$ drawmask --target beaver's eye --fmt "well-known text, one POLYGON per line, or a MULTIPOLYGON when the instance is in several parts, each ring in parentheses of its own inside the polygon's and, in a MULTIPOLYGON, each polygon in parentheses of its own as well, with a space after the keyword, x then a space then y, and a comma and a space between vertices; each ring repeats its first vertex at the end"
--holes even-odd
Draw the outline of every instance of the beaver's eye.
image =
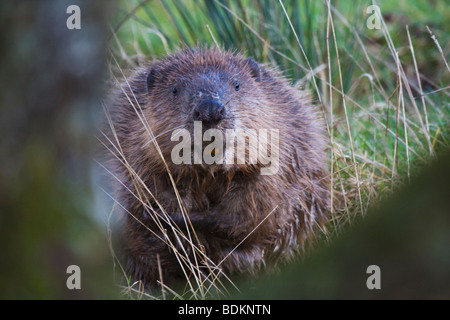
POLYGON ((178 92, 178 89, 175 87, 173 87, 172 92, 173 95, 176 96, 178 92))
POLYGON ((237 91, 240 89, 240 85, 238 81, 235 81, 234 84, 236 92, 237 91))

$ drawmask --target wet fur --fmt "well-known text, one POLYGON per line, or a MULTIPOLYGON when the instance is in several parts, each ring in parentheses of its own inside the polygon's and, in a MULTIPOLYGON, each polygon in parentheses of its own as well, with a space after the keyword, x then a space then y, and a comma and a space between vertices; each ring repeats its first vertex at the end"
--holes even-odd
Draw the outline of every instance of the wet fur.
POLYGON ((192 246, 185 240, 177 240, 170 225, 177 225, 183 232, 193 234, 192 225, 198 241, 211 261, 216 265, 229 254, 219 267, 226 273, 255 272, 266 266, 290 258, 303 249, 306 240, 312 236, 315 229, 324 225, 329 204, 329 183, 325 155, 325 144, 322 121, 317 110, 305 93, 293 87, 278 73, 238 54, 217 49, 197 48, 177 52, 137 71, 112 94, 107 103, 112 125, 104 129, 110 141, 104 141, 108 148, 106 165, 116 178, 111 179, 115 198, 120 209, 124 251, 128 268, 134 278, 152 286, 162 275, 164 283, 172 283, 175 279, 185 277, 172 249, 161 239, 169 239, 180 251, 182 246, 189 256, 193 257, 192 246), (219 125, 223 130, 226 126, 250 129, 271 128, 280 129, 279 172, 274 175, 260 175, 261 164, 225 166, 187 165, 173 165, 170 156, 174 143, 170 138, 173 128, 190 126, 191 108, 197 102, 191 101, 196 94, 196 86, 217 85, 217 80, 224 89, 223 98, 227 106, 228 119, 219 125), (191 223, 186 223, 167 169, 169 169, 191 223), (172 220, 162 217, 158 219, 167 231, 166 238, 155 220, 155 214, 162 214, 162 207, 172 220), (228 82, 238 78, 242 88, 236 93, 227 87, 228 82), (170 92, 176 84, 184 92, 177 99, 170 92), (164 158, 164 162, 150 136, 148 127, 154 135, 164 158), (199 80, 194 85, 189 82, 196 76, 199 80), (137 115, 142 113, 142 121, 137 115))

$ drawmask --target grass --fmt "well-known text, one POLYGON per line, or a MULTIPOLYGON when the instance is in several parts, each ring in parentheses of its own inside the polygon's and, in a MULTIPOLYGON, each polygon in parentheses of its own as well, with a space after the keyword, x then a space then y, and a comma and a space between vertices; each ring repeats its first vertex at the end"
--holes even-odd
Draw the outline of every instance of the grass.
MULTIPOLYGON (((119 2, 116 19, 111 26, 111 78, 123 78, 122 71, 134 68, 147 59, 155 59, 180 47, 206 43, 239 49, 259 61, 278 66, 293 83, 313 93, 315 101, 322 109, 330 142, 329 157, 333 208, 326 238, 331 239, 341 234, 347 225, 366 214, 368 209, 393 192, 400 183, 405 183, 420 170, 423 165, 449 145, 449 89, 450 71, 448 67, 449 46, 448 31, 443 29, 450 9, 440 2, 434 9, 419 2, 403 1, 379 4, 382 12, 380 29, 367 29, 366 22, 368 15, 364 12, 370 2, 354 1, 290 1, 220 0, 190 1, 136 0, 119 2)), ((216 295, 226 294, 225 284, 219 280, 219 271, 196 246, 199 259, 207 262, 211 271, 212 279, 189 279, 187 288, 180 293, 173 292, 171 288, 165 288, 163 294, 172 292, 175 297, 204 298, 212 292, 216 295)), ((128 281, 124 291, 145 297, 141 287, 128 281)), ((187 261, 180 251, 180 263, 197 270, 200 262, 187 261)), ((190 235, 189 239, 194 247, 196 243, 190 235)))

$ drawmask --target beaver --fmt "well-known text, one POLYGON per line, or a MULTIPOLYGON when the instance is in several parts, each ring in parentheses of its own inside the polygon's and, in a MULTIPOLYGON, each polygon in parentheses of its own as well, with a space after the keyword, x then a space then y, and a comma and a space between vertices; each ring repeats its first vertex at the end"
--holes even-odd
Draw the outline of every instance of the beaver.
POLYGON ((329 185, 323 120, 306 92, 293 87, 280 72, 238 52, 206 47, 198 47, 180 50, 137 70, 114 90, 106 102, 108 125, 104 130, 107 157, 105 166, 112 175, 111 183, 120 218, 123 254, 130 274, 151 288, 159 282, 167 284, 199 274, 206 280, 211 273, 237 274, 246 273, 255 274, 289 260, 302 251, 317 229, 324 228, 329 208, 329 185), (264 158, 251 159, 251 140, 257 133, 256 150, 268 145, 264 158), (240 132, 246 134, 241 162, 236 150, 240 132), (201 154, 217 158, 212 162, 200 161, 193 152, 198 146, 201 154), (216 135, 207 139, 206 134, 211 128, 224 135, 222 140, 216 135), (227 132, 235 129, 235 140, 225 146, 230 140, 227 132), (262 133, 270 134, 271 139, 263 139, 262 133), (181 149, 180 138, 185 138, 181 149), (189 138, 181 130, 190 134, 189 138))

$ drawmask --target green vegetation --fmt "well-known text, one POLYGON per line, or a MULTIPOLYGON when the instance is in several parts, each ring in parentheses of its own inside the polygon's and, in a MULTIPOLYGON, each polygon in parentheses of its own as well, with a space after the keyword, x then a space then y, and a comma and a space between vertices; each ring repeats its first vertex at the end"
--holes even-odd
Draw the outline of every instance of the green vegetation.
POLYGON ((134 68, 147 58, 155 59, 180 47, 202 44, 240 50, 259 61, 278 67, 296 85, 310 91, 323 112, 330 140, 330 173, 332 177, 333 210, 327 237, 338 235, 356 217, 364 216, 369 208, 395 189, 399 182, 406 182, 418 173, 419 169, 449 145, 450 93, 449 44, 449 30, 444 27, 450 16, 450 7, 439 1, 430 2, 410 1, 382 2, 381 6, 381 29, 368 29, 366 22, 373 13, 365 12, 371 1, 321 1, 217 0, 189 1, 137 0, 120 2, 111 33, 111 52, 118 60, 111 63, 112 74, 120 78, 121 69, 134 68))

